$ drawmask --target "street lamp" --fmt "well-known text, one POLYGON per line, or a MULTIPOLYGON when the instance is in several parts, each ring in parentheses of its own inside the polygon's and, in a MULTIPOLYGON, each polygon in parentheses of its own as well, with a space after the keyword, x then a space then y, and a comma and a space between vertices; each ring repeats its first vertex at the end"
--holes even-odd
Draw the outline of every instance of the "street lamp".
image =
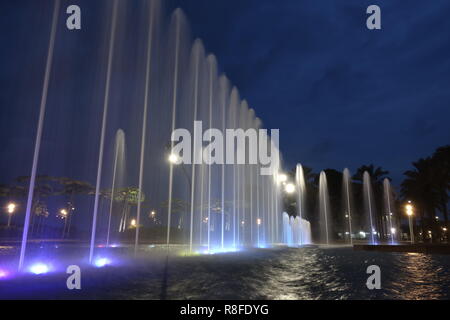
POLYGON ((286 193, 291 194, 295 192, 295 185, 291 183, 287 183, 289 184, 286 184, 285 189, 286 193))
POLYGON ((178 156, 174 154, 170 154, 168 158, 168 161, 173 164, 178 164, 179 162, 179 158, 178 156))
POLYGON ((412 222, 413 211, 414 209, 411 203, 411 201, 408 201, 408 204, 405 206, 407 217, 408 215, 410 233, 411 242, 413 245, 414 241, 414 234, 412 222))
POLYGON ((63 208, 59 210, 59 214, 56 216, 64 220, 64 226, 62 232, 62 238, 65 238, 67 228, 68 216, 69 212, 68 210, 63 208))
POLYGON ((8 203, 7 206, 8 219, 8 223, 7 227, 9 228, 11 223, 12 216, 14 213, 17 206, 16 204, 11 202, 12 203, 8 203))

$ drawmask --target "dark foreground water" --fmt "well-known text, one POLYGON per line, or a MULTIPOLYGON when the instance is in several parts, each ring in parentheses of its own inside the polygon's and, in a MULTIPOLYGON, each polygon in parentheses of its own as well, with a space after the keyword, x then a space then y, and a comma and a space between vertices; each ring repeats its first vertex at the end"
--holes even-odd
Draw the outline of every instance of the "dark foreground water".
POLYGON ((350 248, 311 248, 260 249, 236 253, 194 256, 173 256, 169 258, 167 270, 164 256, 149 252, 146 257, 134 262, 102 268, 82 268, 82 289, 69 291, 66 286, 67 275, 63 272, 38 276, 30 276, 0 281, 0 298, 5 299, 24 298, 47 299, 251 299, 286 299, 290 300, 311 299, 450 299, 450 256, 396 253, 381 253, 354 251, 350 248), (369 290, 366 286, 367 277, 366 270, 369 265, 378 265, 381 269, 381 290, 369 290))

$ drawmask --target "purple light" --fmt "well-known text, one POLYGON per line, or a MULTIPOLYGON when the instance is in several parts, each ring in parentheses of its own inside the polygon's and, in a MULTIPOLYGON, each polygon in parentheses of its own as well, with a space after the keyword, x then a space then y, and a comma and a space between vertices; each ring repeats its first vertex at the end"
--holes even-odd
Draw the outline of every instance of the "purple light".
POLYGON ((49 267, 45 264, 41 263, 37 263, 33 265, 29 268, 29 270, 30 272, 36 275, 39 275, 47 273, 50 271, 49 267))
POLYGON ((5 270, 0 269, 0 280, 8 278, 9 274, 9 272, 5 270))

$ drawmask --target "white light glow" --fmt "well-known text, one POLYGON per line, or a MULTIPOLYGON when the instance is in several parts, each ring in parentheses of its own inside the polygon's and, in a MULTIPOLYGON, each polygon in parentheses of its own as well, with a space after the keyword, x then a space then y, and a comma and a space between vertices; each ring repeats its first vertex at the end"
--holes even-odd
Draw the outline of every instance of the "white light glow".
POLYGON ((37 275, 44 274, 49 272, 49 267, 45 264, 41 263, 37 263, 37 264, 32 265, 29 270, 32 273, 37 275))
POLYGON ((17 205, 13 203, 9 203, 7 206, 7 210, 9 214, 10 214, 14 213, 16 206, 17 205))
POLYGON ((285 187, 285 191, 290 194, 294 192, 295 192, 295 185, 291 183, 287 184, 285 187))
POLYGON ((95 260, 94 264, 95 266, 100 268, 103 267, 107 266, 107 265, 111 264, 111 260, 107 258, 99 258, 95 260))
POLYGON ((178 156, 174 154, 170 154, 168 158, 169 162, 171 162, 173 164, 178 164, 179 160, 179 157, 178 156))

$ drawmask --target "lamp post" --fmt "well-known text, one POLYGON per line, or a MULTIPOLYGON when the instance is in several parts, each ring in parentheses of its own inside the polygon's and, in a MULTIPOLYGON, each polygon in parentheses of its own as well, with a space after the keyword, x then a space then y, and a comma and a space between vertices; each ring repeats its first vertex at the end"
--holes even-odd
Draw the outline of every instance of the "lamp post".
POLYGON ((7 227, 10 228, 11 222, 11 220, 16 208, 16 204, 11 202, 12 203, 8 203, 7 207, 8 221, 7 227))
POLYGON ((411 244, 415 243, 414 242, 414 233, 413 226, 412 222, 413 210, 414 209, 411 203, 411 201, 408 201, 408 204, 405 206, 407 217, 408 215, 410 233, 411 244))
POLYGON ((64 227, 62 233, 62 238, 64 239, 66 233, 67 223, 68 216, 68 212, 67 210, 63 208, 64 209, 60 209, 59 213, 59 217, 64 220, 64 227))

